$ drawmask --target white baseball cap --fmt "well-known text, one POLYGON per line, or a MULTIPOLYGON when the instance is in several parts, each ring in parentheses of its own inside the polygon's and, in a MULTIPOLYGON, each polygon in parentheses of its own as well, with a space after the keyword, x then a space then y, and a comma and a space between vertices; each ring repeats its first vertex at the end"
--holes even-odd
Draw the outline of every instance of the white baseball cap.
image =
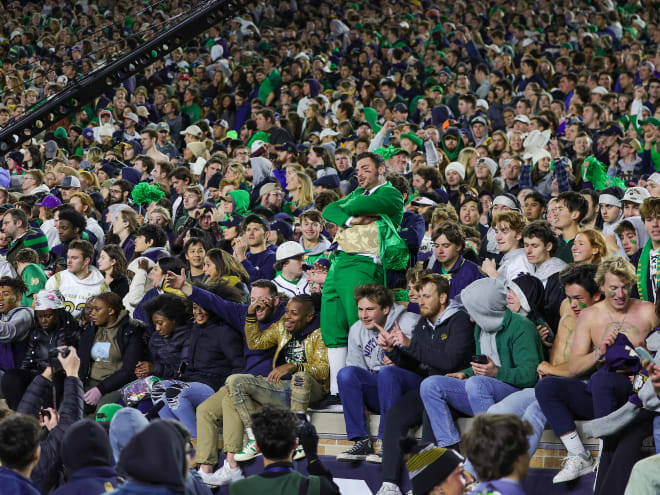
POLYGON ((304 248, 298 243, 294 241, 288 241, 283 243, 277 248, 276 255, 276 261, 281 261, 298 256, 301 256, 305 254, 304 248))

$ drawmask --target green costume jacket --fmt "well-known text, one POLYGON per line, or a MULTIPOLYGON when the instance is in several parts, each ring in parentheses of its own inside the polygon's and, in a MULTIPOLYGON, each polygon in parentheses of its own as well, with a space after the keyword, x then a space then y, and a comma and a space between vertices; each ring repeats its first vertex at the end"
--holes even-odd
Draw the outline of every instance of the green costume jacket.
POLYGON ((377 189, 372 195, 365 196, 363 187, 357 188, 344 198, 329 204, 323 211, 323 217, 328 221, 343 227, 350 216, 376 215, 384 215, 388 217, 397 229, 399 228, 403 217, 404 204, 402 194, 388 182, 377 189))
POLYGON ((345 228, 347 220, 351 217, 367 215, 377 215, 381 218, 377 221, 380 244, 380 256, 385 270, 402 270, 406 268, 409 258, 409 252, 407 246, 398 234, 404 211, 404 204, 402 194, 387 181, 370 195, 364 195, 364 188, 358 187, 346 197, 329 204, 323 211, 323 216, 326 220, 345 228))

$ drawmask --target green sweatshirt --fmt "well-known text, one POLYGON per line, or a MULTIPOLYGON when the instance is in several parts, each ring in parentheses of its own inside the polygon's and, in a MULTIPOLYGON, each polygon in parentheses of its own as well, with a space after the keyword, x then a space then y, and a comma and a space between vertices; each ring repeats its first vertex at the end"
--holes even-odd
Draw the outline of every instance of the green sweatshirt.
MULTIPOLYGON (((502 322, 502 329, 496 333, 496 343, 501 365, 495 378, 503 382, 518 388, 526 388, 533 387, 538 380, 537 367, 540 362, 544 360, 543 347, 539 334, 533 322, 529 319, 507 309, 502 322)), ((481 354, 480 340, 481 328, 475 324, 475 331, 476 353, 481 354)), ((475 375, 471 367, 461 370, 469 376, 475 375)))

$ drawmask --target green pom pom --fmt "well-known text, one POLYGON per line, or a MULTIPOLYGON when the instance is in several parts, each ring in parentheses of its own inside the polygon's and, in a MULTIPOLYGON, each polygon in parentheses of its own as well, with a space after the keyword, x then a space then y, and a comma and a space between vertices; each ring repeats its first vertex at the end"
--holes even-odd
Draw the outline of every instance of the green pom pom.
POLYGON ((608 177, 606 173, 607 167, 594 156, 593 155, 586 158, 582 164, 582 177, 584 181, 590 182, 595 190, 602 190, 614 186, 618 187, 625 191, 627 188, 623 180, 618 177, 608 177))
POLYGON ((383 157, 384 160, 389 160, 400 149, 394 147, 394 146, 391 145, 386 148, 380 147, 375 150, 374 149, 374 153, 378 154, 383 157))
POLYGON ((165 195, 164 191, 161 190, 159 186, 142 182, 135 186, 131 194, 133 201, 137 204, 142 205, 146 205, 160 201, 165 195))

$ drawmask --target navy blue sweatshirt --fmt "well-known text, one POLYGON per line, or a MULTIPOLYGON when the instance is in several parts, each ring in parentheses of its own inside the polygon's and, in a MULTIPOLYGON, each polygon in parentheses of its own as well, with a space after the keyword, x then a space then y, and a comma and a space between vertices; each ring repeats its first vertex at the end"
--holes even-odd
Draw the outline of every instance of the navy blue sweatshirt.
POLYGON ((265 251, 255 254, 248 252, 246 254, 246 260, 242 261, 242 265, 248 273, 251 281, 262 279, 272 280, 275 276, 275 271, 273 267, 276 261, 275 251, 269 246, 265 251))

